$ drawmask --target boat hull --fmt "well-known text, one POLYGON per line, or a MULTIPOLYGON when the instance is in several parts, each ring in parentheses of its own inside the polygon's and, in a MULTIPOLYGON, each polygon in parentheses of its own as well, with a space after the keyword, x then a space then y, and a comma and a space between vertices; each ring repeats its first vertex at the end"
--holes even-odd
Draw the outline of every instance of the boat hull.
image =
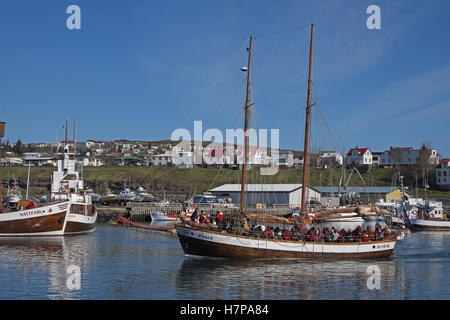
POLYGON ((412 228, 414 230, 420 230, 439 231, 450 231, 450 221, 444 220, 431 220, 417 219, 413 219, 413 223, 412 228))
POLYGON ((68 214, 66 226, 64 230, 64 235, 77 234, 89 233, 95 231, 96 225, 95 226, 97 215, 91 216, 76 214, 68 214))
POLYGON ((191 255, 230 258, 284 258, 288 259, 311 258, 350 259, 361 258, 375 258, 388 257, 392 256, 396 241, 392 239, 387 240, 373 241, 362 243, 357 242, 353 243, 332 243, 322 242, 318 243, 297 241, 269 240, 227 234, 183 226, 177 226, 177 233, 180 243, 185 253, 191 255))
POLYGON ((0 214, 0 236, 36 236, 63 235, 65 226, 68 206, 66 205, 62 205, 62 209, 60 208, 61 204, 56 204, 47 206, 24 210, 0 214))
POLYGON ((152 221, 176 221, 180 218, 179 217, 178 215, 168 215, 161 213, 151 213, 151 217, 152 221))
POLYGON ((16 211, 0 214, 0 237, 15 237, 38 236, 58 236, 87 233, 95 231, 95 226, 97 215, 96 211, 93 215, 87 215, 70 213, 70 202, 57 203, 31 209, 16 211))

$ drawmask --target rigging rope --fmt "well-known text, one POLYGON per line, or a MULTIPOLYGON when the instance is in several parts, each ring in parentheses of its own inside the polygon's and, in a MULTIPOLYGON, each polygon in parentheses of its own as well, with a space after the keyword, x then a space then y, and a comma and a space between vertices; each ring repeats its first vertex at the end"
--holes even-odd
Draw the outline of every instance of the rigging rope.
POLYGON ((242 48, 247 44, 249 40, 247 38, 246 40, 242 45, 236 52, 231 60, 227 65, 225 69, 220 73, 218 78, 216 80, 208 90, 207 92, 200 101, 197 105, 197 106, 192 109, 190 113, 186 118, 187 122, 192 116, 196 110, 201 105, 202 105, 213 89, 218 83, 222 78, 225 73, 229 68, 238 56, 242 52, 242 48))

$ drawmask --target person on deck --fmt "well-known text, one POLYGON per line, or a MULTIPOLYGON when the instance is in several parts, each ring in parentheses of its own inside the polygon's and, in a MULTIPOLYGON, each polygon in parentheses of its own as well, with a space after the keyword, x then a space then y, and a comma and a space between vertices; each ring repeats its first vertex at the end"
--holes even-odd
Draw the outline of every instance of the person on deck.
POLYGON ((222 228, 223 224, 223 215, 221 211, 219 211, 216 216, 217 224, 219 228, 222 228))

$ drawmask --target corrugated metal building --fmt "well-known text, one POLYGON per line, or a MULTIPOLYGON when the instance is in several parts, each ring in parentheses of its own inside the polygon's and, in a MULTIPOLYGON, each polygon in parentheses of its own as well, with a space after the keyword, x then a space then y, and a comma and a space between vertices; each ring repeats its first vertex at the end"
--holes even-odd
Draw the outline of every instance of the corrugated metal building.
MULTIPOLYGON (((301 205, 302 184, 246 184, 246 204, 249 205, 263 204, 274 205, 288 205, 291 207, 296 207, 301 205)), ((231 198, 233 203, 240 203, 241 189, 241 184, 226 184, 210 190, 212 194, 219 198, 231 198)), ((314 188, 308 186, 306 194, 306 199, 312 200, 320 202, 321 192, 314 188)))
POLYGON ((340 191, 341 194, 351 193, 360 194, 361 198, 370 197, 370 201, 375 201, 380 198, 386 201, 386 196, 399 188, 397 187, 384 187, 349 187, 345 188, 341 187, 340 189, 337 187, 313 187, 317 190, 321 192, 323 196, 330 196, 336 194, 340 191))

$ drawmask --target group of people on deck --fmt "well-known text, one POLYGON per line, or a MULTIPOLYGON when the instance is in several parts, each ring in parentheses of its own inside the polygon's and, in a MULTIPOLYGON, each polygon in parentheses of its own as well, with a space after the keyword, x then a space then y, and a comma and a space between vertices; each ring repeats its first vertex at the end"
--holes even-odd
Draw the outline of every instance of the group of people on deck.
POLYGON ((290 228, 271 227, 266 227, 263 225, 252 226, 248 235, 260 238, 274 239, 294 241, 331 242, 366 242, 376 240, 380 240, 390 235, 391 231, 389 227, 382 229, 380 224, 378 222, 375 227, 375 231, 364 230, 363 228, 359 227, 352 231, 345 231, 343 228, 340 232, 333 227, 329 229, 325 227, 324 228, 314 227, 310 229, 305 233, 301 231, 300 227, 296 225, 290 228))
POLYGON ((203 209, 200 213, 197 207, 192 214, 190 218, 190 221, 198 224, 208 224, 217 225, 220 229, 223 225, 223 214, 220 210, 216 215, 211 214, 207 214, 203 209))
POLYGON ((243 229, 224 223, 224 217, 222 212, 220 211, 215 214, 207 214, 206 211, 196 208, 189 218, 191 222, 199 224, 204 224, 209 226, 213 225, 214 227, 229 233, 238 233, 242 235, 260 238, 281 240, 296 241, 327 242, 365 242, 383 239, 391 235, 391 231, 388 226, 382 227, 379 222, 376 223, 374 231, 370 231, 368 226, 365 230, 360 226, 353 230, 347 230, 342 229, 339 231, 333 227, 329 228, 325 227, 313 227, 308 230, 303 228, 296 224, 291 226, 276 226, 254 225, 248 230, 243 229))

